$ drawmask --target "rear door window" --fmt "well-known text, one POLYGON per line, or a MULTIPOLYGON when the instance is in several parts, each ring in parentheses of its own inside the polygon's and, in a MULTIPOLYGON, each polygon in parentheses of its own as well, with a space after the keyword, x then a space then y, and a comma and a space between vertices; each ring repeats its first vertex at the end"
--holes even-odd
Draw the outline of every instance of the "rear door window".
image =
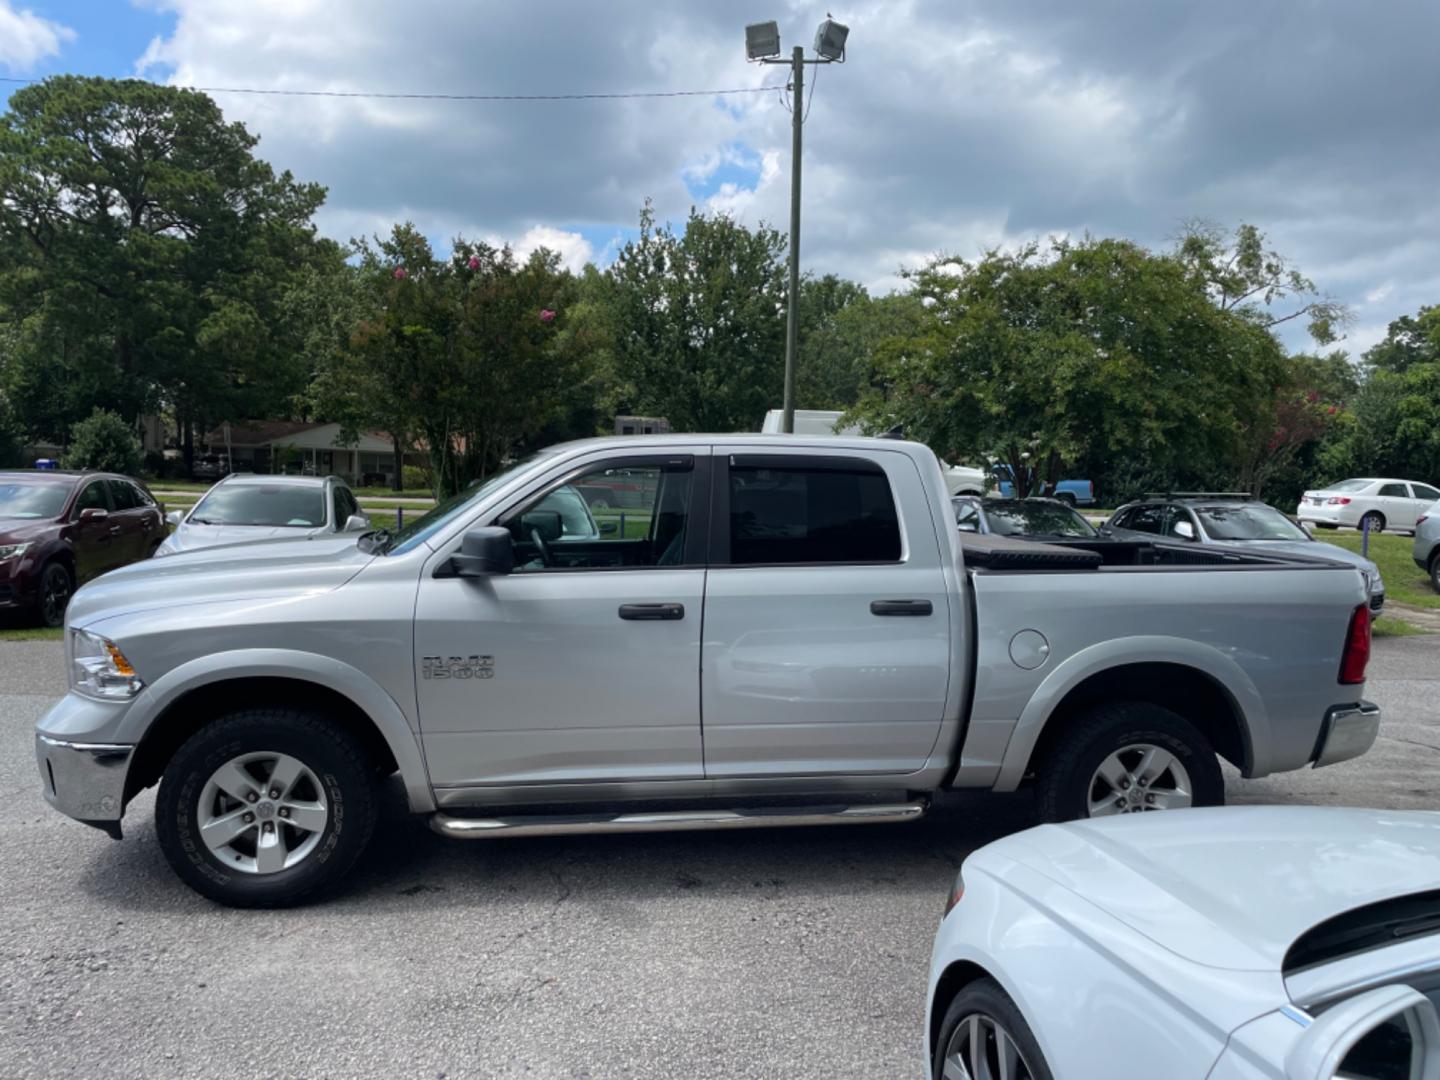
POLYGON ((1160 535, 1163 529, 1167 508, 1162 505, 1148 505, 1135 508, 1129 514, 1123 527, 1131 530, 1160 535))
POLYGON ((729 564, 738 565, 878 563, 901 561, 902 545, 895 500, 885 471, 871 461, 857 458, 790 458, 737 455, 731 459, 727 477, 729 564))

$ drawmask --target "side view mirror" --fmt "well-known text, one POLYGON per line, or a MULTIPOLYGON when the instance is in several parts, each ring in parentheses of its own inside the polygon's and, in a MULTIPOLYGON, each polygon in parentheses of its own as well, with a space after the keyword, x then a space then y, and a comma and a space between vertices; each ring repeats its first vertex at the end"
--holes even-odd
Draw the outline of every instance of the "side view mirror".
POLYGON ((1194 541, 1196 537, 1195 529, 1192 523, 1188 521, 1178 521, 1174 527, 1174 532, 1177 537, 1190 541, 1194 541))
POLYGON ((343 528, 343 532, 361 532, 369 530, 371 526, 370 518, 366 515, 357 513, 349 516, 345 522, 343 528))
POLYGON ((83 523, 86 522, 104 522, 108 517, 109 512, 106 508, 91 507, 81 511, 78 520, 83 523))
POLYGON ((967 533, 978 533, 978 524, 972 519, 959 523, 957 527, 959 531, 967 533))
POLYGON ((450 557, 445 576, 468 577, 478 577, 509 574, 514 568, 514 556, 512 536, 508 529, 496 526, 473 528, 463 535, 460 551, 450 557))
POLYGON ((1394 1030, 1395 1039, 1387 1040, 1391 1051, 1407 1053, 1406 1061, 1385 1062, 1396 1067, 1399 1074, 1422 1080, 1440 1080, 1440 1019, 1429 999, 1407 985, 1389 985, 1360 994, 1326 1010, 1309 1025, 1285 1057, 1286 1080, 1331 1080, 1350 1073, 1346 1059, 1364 1039, 1388 1026, 1394 1030))
POLYGON ((598 524, 599 533, 603 536, 608 536, 613 535, 618 532, 619 526, 617 522, 611 521, 606 521, 598 524))
POLYGON ((165 519, 167 524, 171 526, 178 527, 182 522, 184 518, 184 511, 174 510, 167 513, 165 519))

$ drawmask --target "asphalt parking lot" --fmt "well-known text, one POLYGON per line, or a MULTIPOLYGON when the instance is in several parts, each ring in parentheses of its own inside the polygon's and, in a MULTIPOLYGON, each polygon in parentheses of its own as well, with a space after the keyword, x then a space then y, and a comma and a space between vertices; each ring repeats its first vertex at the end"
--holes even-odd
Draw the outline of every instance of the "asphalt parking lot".
MULTIPOLYGON (((257 914, 218 908, 181 887, 161 858, 152 826, 153 791, 131 804, 122 844, 51 812, 42 801, 33 762, 31 724, 64 686, 59 644, 0 643, 0 1075, 8 1077, 785 1077, 912 1077, 917 1074, 926 969, 933 931, 959 861, 975 846, 1031 823, 1028 796, 965 796, 912 825, 463 843, 439 838, 393 803, 362 869, 339 898, 308 909, 257 914)), ((1440 635, 1377 641, 1368 694, 1387 710, 1380 745, 1359 762, 1252 782, 1230 778, 1231 800, 1440 809, 1440 635)))

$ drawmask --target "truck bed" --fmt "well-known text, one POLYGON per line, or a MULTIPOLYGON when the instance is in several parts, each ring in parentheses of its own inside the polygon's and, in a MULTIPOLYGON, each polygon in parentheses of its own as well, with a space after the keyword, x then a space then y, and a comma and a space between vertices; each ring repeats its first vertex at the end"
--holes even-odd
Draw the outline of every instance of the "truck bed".
POLYGON ((1130 567, 1296 567, 1315 568, 1328 565, 1346 565, 1335 560, 1284 553, 1268 553, 1206 545, 1199 546, 1179 541, 1114 539, 1071 540, 1048 542, 991 534, 964 534, 960 540, 967 567, 999 572, 1075 571, 1130 567))

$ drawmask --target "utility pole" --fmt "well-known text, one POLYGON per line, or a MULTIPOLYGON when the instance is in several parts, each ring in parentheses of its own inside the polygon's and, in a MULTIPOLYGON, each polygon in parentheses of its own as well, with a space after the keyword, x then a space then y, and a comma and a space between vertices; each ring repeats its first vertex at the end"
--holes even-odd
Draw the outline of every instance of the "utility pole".
POLYGON ((787 315, 781 431, 793 434, 794 423, 800 284, 799 255, 801 217, 802 129, 805 118, 804 83, 804 65, 843 62, 848 28, 827 17, 817 30, 814 47, 819 58, 806 61, 804 47, 794 46, 790 60, 782 60, 778 24, 773 21, 748 25, 746 29, 747 60, 764 64, 789 64, 791 68, 792 158, 787 315))
POLYGON ((798 337, 799 294, 800 282, 799 259, 801 204, 801 170, 803 116, 804 48, 796 45, 792 53, 792 168, 789 237, 789 270, 783 400, 782 432, 794 433, 795 390, 798 337))

